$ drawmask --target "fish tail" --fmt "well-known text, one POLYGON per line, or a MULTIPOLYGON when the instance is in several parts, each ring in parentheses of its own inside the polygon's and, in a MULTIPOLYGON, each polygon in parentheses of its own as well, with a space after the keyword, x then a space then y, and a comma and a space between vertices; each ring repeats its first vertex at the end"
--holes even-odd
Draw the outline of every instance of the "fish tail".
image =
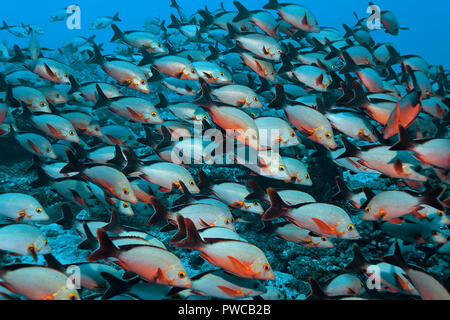
POLYGON ((389 67, 395 64, 400 63, 401 59, 401 57, 400 55, 394 47, 388 44, 386 47, 390 55, 390 56, 389 60, 384 64, 389 67))
POLYGON ((104 230, 108 232, 110 232, 118 234, 123 231, 122 230, 118 212, 115 209, 111 211, 111 215, 109 223, 102 228, 104 230))
POLYGON ((98 64, 100 65, 104 63, 104 58, 101 53, 99 48, 94 42, 93 47, 93 51, 94 51, 93 55, 91 51, 88 51, 88 53, 90 57, 86 63, 89 64, 98 64))
POLYGON ((233 3, 236 7, 238 9, 238 13, 232 21, 233 22, 237 22, 246 19, 250 17, 250 12, 238 1, 234 1, 233 3))
POLYGON ((112 24, 111 27, 113 29, 114 33, 113 37, 111 38, 110 42, 113 42, 117 40, 122 38, 123 37, 123 33, 118 27, 116 24, 112 24))
POLYGON ((167 28, 172 28, 179 29, 181 27, 181 23, 180 22, 175 16, 176 15, 171 14, 170 16, 171 20, 171 24, 168 25, 167 28))
POLYGON ((344 181, 338 176, 334 178, 338 187, 338 192, 331 197, 330 199, 331 201, 342 200, 347 200, 351 198, 352 194, 352 193, 346 185, 344 181))
POLYGON ((163 205, 161 201, 155 197, 151 197, 151 203, 155 211, 155 212, 150 218, 147 223, 147 225, 151 225, 160 222, 158 221, 163 221, 168 219, 169 215, 169 211, 167 207, 163 205))
POLYGON ((292 60, 291 59, 288 54, 284 54, 282 53, 281 55, 282 65, 278 71, 277 72, 278 74, 282 74, 293 70, 294 68, 290 60, 292 60))
POLYGON ((408 136, 407 130, 400 124, 399 127, 399 141, 390 148, 390 150, 409 150, 414 147, 414 143, 412 139, 408 136))
POLYGON ((187 233, 186 225, 183 216, 179 214, 177 214, 177 216, 178 232, 168 241, 171 243, 175 243, 179 242, 186 237, 187 233))
POLYGON ((83 170, 83 166, 81 162, 79 161, 71 150, 66 150, 66 154, 68 158, 69 163, 60 170, 60 173, 65 173, 80 172, 83 170))
POLYGON ((105 259, 109 257, 115 257, 119 254, 119 249, 116 247, 108 236, 105 230, 101 229, 97 229, 97 237, 99 240, 99 247, 97 250, 87 257, 87 261, 90 262, 101 260, 105 259))
POLYGON ((55 258, 53 254, 49 253, 48 254, 44 254, 43 256, 47 264, 47 266, 57 270, 64 271, 65 269, 65 267, 55 258))
POLYGON ((106 162, 107 164, 111 164, 115 165, 119 167, 122 167, 126 161, 120 146, 119 145, 115 145, 115 154, 114 158, 111 159, 106 162))
POLYGON ((198 249, 202 247, 204 243, 191 219, 186 218, 185 217, 184 222, 186 226, 187 236, 185 239, 178 242, 173 245, 177 247, 184 249, 198 249))
POLYGON ((154 106, 157 108, 164 108, 168 106, 169 104, 168 100, 167 99, 162 93, 158 93, 159 101, 159 103, 154 106))
POLYGON ((393 254, 389 256, 385 256, 381 258, 382 261, 399 267, 405 270, 410 268, 402 256, 400 248, 397 240, 396 239, 394 252, 393 254))
POLYGON ((201 188, 209 188, 212 186, 212 182, 211 180, 201 168, 198 172, 198 175, 200 179, 200 181, 198 185, 201 188))
POLYGON ((355 80, 355 81, 352 82, 352 87, 354 91, 354 95, 353 99, 346 105, 352 106, 356 106, 361 107, 367 105, 369 102, 367 96, 359 82, 355 80))
POLYGON ((268 107, 268 108, 272 109, 272 108, 276 109, 280 109, 287 105, 287 101, 286 96, 283 85, 281 83, 277 83, 276 85, 275 83, 275 96, 274 100, 271 101, 268 107))
POLYGON ((51 181, 50 177, 46 174, 44 170, 40 167, 38 163, 34 161, 30 169, 35 170, 35 171, 37 174, 37 179, 30 183, 30 186, 33 188, 38 188, 49 184, 51 181))
POLYGON ((79 84, 76 80, 73 75, 69 75, 69 79, 71 86, 70 90, 68 92, 69 95, 75 93, 73 92, 77 92, 80 88, 80 86, 79 84))
POLYGON ((201 78, 200 77, 201 89, 201 96, 193 102, 199 105, 203 106, 207 108, 213 105, 213 103, 212 99, 210 95, 210 90, 209 86, 206 81, 201 78))
POLYGON ((98 109, 107 106, 109 106, 110 101, 106 96, 103 91, 98 84, 96 84, 97 98, 97 100, 93 108, 95 109, 93 110, 98 109))
POLYGON ((87 222, 83 222, 83 229, 86 236, 86 238, 83 242, 79 244, 77 248, 81 250, 94 250, 97 246, 97 240, 90 230, 86 223, 87 222))
POLYGON ((228 23, 227 24, 227 28, 228 34, 224 36, 224 39, 229 40, 235 39, 238 34, 240 33, 232 24, 228 23))
POLYGON ((265 193, 263 189, 261 188, 257 182, 251 179, 247 180, 247 185, 251 188, 253 192, 246 196, 245 199, 247 200, 264 199, 265 193))
POLYGON ((345 149, 344 153, 337 157, 337 159, 340 159, 350 157, 354 157, 358 155, 360 151, 357 148, 357 147, 350 142, 348 140, 344 135, 340 135, 342 143, 343 142, 345 149))
POLYGON ((19 47, 20 46, 14 45, 14 56, 7 62, 23 62, 27 59, 26 58, 22 51, 19 47))
POLYGON ((439 198, 443 192, 447 189, 443 186, 437 186, 428 192, 424 194, 421 198, 421 203, 427 204, 430 206, 435 208, 439 210, 444 210, 444 206, 443 205, 439 200, 439 198))
POLYGON ((286 205, 279 195, 274 189, 270 188, 269 187, 266 191, 270 198, 271 203, 271 207, 265 212, 261 219, 264 221, 269 220, 271 220, 286 215, 286 210, 287 212, 288 205, 286 205))
POLYGON ((146 80, 149 82, 156 82, 164 79, 163 78, 163 77, 159 71, 153 66, 151 66, 150 70, 151 68, 152 76, 146 80))
POLYGON ((74 224, 74 220, 75 216, 74 216, 72 211, 67 203, 62 203, 61 205, 61 209, 63 216, 63 218, 57 221, 56 220, 56 224, 60 225, 66 228, 71 228, 74 224))
POLYGON ((275 10, 279 8, 280 6, 277 0, 269 0, 269 2, 265 5, 262 7, 265 9, 271 9, 275 10))
POLYGON ((343 27, 346 32, 344 35, 344 38, 347 38, 353 35, 353 31, 348 25, 344 24, 343 23, 343 27))
POLYGON ((210 55, 207 57, 206 58, 207 61, 211 61, 216 60, 219 58, 219 54, 220 52, 217 47, 212 47, 214 46, 210 45, 208 47, 210 51, 210 55))
POLYGON ((357 65, 356 64, 349 54, 344 50, 343 49, 342 53, 345 63, 344 67, 338 72, 342 74, 347 73, 349 73, 354 71, 357 69, 357 65))
POLYGON ((310 291, 306 299, 307 300, 323 300, 327 298, 327 296, 316 280, 315 281, 312 277, 308 277, 308 282, 310 286, 310 291))
POLYGON ((202 16, 203 20, 204 21, 200 24, 200 28, 203 29, 209 26, 213 23, 214 19, 212 15, 206 11, 204 10, 199 10, 198 13, 202 16))
POLYGON ((344 270, 349 271, 358 271, 364 268, 365 268, 365 266, 369 265, 369 263, 362 254, 360 248, 357 244, 353 244, 353 259, 344 269, 344 270))
MULTIPOLYGON (((103 295, 101 299, 104 300, 108 300, 118 295, 126 293, 131 289, 133 280, 130 282, 122 280, 107 272, 101 272, 100 274, 108 283, 108 288, 103 295)), ((140 280, 139 276, 135 279, 140 282, 140 280)))
POLYGON ((113 21, 121 22, 122 21, 119 17, 119 12, 117 12, 112 18, 113 21))
POLYGON ((152 149, 156 149, 157 147, 156 143, 155 142, 152 137, 152 134, 149 128, 144 126, 145 136, 144 138, 137 138, 137 141, 142 144, 151 147, 152 149))

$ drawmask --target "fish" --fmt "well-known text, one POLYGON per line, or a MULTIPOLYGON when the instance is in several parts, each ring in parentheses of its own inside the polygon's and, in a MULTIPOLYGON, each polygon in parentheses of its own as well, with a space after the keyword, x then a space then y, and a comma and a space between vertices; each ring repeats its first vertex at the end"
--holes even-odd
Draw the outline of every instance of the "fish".
POLYGON ((289 206, 284 203, 275 190, 268 188, 267 192, 270 197, 271 203, 271 208, 267 210, 261 218, 264 221, 273 219, 277 217, 284 217, 298 226, 328 237, 333 237, 349 239, 360 239, 359 234, 347 213, 339 207, 330 204, 313 202, 314 203, 306 203, 293 206, 289 206))
POLYGON ((188 288, 193 286, 183 266, 179 260, 174 254, 167 250, 149 245, 133 245, 117 248, 112 242, 104 230, 100 229, 96 232, 100 242, 100 247, 89 256, 87 260, 90 262, 113 257, 117 258, 116 263, 120 265, 124 268, 139 275, 144 279, 150 282, 188 288))
POLYGON ((71 281, 67 275, 57 270, 43 266, 35 265, 30 265, 15 264, 11 265, 2 266, 0 273, 0 277, 8 289, 23 296, 30 300, 81 300, 77 290, 68 288, 67 285, 68 281, 71 281))
POLYGON ((104 16, 95 18, 91 23, 89 27, 89 30, 97 30, 104 29, 110 25, 114 22, 120 22, 121 20, 119 17, 119 13, 117 13, 112 17, 104 16))
POLYGON ((1 214, 9 219, 14 220, 17 222, 24 221, 46 221, 50 219, 47 213, 40 203, 33 197, 29 195, 21 193, 2 193, 0 196, 0 206, 2 209, 1 214))
POLYGON ((376 220, 380 219, 385 220, 391 220, 413 212, 420 209, 421 204, 427 204, 438 209, 443 210, 443 205, 439 202, 438 198, 444 190, 440 185, 431 190, 427 193, 422 195, 408 191, 400 191, 396 190, 388 191, 384 191, 370 197, 369 196, 364 204, 361 208, 364 212, 362 219, 367 220, 376 220))
POLYGON ((37 263, 37 254, 49 254, 52 248, 48 245, 48 241, 40 229, 34 226, 26 224, 12 224, 0 227, 0 250, 6 251, 16 255, 24 256, 30 254, 37 263))
POLYGON ((399 249, 398 242, 396 242, 395 250, 393 255, 383 257, 383 261, 387 262, 391 262, 405 270, 411 280, 412 283, 417 290, 421 297, 425 300, 449 300, 450 296, 446 288, 440 283, 432 276, 426 272, 417 267, 408 264, 403 258, 401 254, 399 249))
POLYGON ((120 171, 112 167, 105 165, 98 165, 91 167, 86 167, 78 161, 74 154, 69 151, 68 150, 67 155, 69 159, 69 163, 60 171, 62 173, 79 172, 90 181, 101 187, 107 193, 112 195, 124 201, 136 204, 137 200, 134 194, 129 181, 125 175, 120 171))
POLYGON ((110 42, 120 40, 133 47, 146 50, 147 52, 156 53, 166 53, 167 49, 163 45, 161 41, 154 35, 150 33, 146 32, 136 31, 127 31, 123 32, 114 24, 110 24, 114 32, 114 35, 110 42))
POLYGON ((151 197, 151 203, 155 211, 155 212, 147 223, 150 225, 162 220, 167 220, 172 224, 177 224, 177 216, 180 215, 193 221, 197 229, 201 229, 215 226, 228 228, 235 231, 234 220, 229 209, 224 210, 223 207, 215 206, 211 204, 199 203, 176 207, 169 210, 155 197, 151 197))
POLYGON ((263 252, 257 247, 249 243, 235 240, 215 239, 209 239, 205 240, 201 239, 195 226, 190 219, 185 218, 187 234, 187 238, 180 241, 174 244, 177 248, 194 249, 201 251, 200 256, 215 266, 221 267, 225 270, 237 276, 245 278, 265 280, 271 280, 275 279, 275 275, 272 270, 263 252))
POLYGON ((277 10, 283 20, 284 20, 296 28, 303 31, 316 33, 320 31, 320 28, 316 19, 314 15, 310 10, 303 6, 297 4, 283 3, 279 3, 275 0, 270 0, 267 4, 262 7, 268 9, 277 10))
POLYGON ((109 60, 102 56, 97 45, 94 44, 93 47, 94 53, 90 52, 91 59, 87 61, 87 63, 100 65, 106 73, 117 81, 119 85, 131 88, 140 92, 149 93, 150 91, 147 80, 147 78, 143 70, 134 64, 130 62, 122 60, 109 60))

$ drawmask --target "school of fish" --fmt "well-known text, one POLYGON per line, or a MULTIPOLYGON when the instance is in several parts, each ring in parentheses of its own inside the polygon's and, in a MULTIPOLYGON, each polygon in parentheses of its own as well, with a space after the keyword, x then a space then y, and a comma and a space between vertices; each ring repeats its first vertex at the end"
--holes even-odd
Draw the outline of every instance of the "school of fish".
MULTIPOLYGON (((26 172, 35 178, 28 184, 33 191, 44 188, 56 198, 57 216, 40 203, 48 203, 28 191, 0 193, 0 256, 31 257, 35 263, 0 263, 0 299, 61 300, 98 299, 283 299, 281 291, 274 285, 280 272, 286 272, 265 249, 267 243, 294 244, 309 251, 324 251, 339 245, 339 253, 346 252, 348 264, 326 284, 314 274, 301 280, 310 283, 305 299, 405 299, 448 300, 449 270, 448 224, 450 151, 448 120, 450 101, 449 72, 440 65, 429 65, 420 55, 402 55, 392 43, 375 43, 366 22, 355 14, 355 25, 343 24, 344 32, 320 24, 319 16, 299 3, 283 3, 270 0, 258 10, 248 10, 242 2, 234 1, 235 8, 212 11, 205 8, 188 17, 175 0, 171 0, 170 24, 158 18, 147 19, 142 30, 128 30, 118 14, 96 18, 89 27, 90 32, 109 32, 115 52, 107 52, 94 36, 68 38, 58 50, 40 47, 43 31, 36 25, 9 26, 5 21, 0 30, 30 40, 27 47, 0 44, 0 59, 4 66, 0 76, 0 141, 23 148, 32 164, 26 172), (41 227, 50 225, 78 233, 80 242, 63 244, 88 253, 86 260, 59 261, 41 227), (352 188, 349 182, 356 175, 366 175, 384 182, 385 189, 352 188), (390 244, 392 251, 381 254, 367 249, 377 236, 390 244), (189 260, 179 258, 181 253, 201 258, 204 271, 192 275, 189 260), (425 266, 440 259, 447 261, 446 274, 432 274, 425 266), (334 169, 337 175, 323 178, 310 167, 319 160, 323 171, 334 169), (73 266, 80 268, 80 287, 69 286, 73 266), (408 259, 410 250, 426 256, 421 262, 408 259), (377 268, 380 286, 367 286, 377 268)), ((381 11, 381 24, 385 32, 396 37, 402 29, 393 11, 381 11)), ((68 14, 64 7, 51 15, 50 22, 64 21, 68 14)), ((0 158, 8 156, 4 149, 0 158)))

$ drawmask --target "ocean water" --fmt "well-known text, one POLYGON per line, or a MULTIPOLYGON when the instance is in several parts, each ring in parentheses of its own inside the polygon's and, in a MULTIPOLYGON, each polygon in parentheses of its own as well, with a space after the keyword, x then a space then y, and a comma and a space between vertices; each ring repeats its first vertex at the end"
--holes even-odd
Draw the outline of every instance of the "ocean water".
MULTIPOLYGON (((268 188, 306 192, 321 204, 332 204, 342 209, 361 237, 352 241, 335 234, 327 239, 334 245, 330 248, 315 248, 311 240, 295 243, 275 236, 270 222, 262 223, 260 214, 250 213, 230 205, 238 235, 261 249, 275 275, 275 280, 260 280, 267 292, 261 296, 265 299, 306 299, 310 293, 308 279, 312 278, 324 289, 335 277, 351 274, 356 284, 346 279, 335 287, 348 290, 338 296, 358 296, 369 299, 417 299, 426 297, 425 293, 416 291, 406 271, 383 270, 383 283, 377 288, 370 287, 367 275, 359 270, 345 270, 353 258, 354 244, 358 245, 367 260, 376 260, 393 253, 396 240, 400 243, 401 252, 409 264, 421 267, 427 276, 438 280, 447 291, 450 285, 448 246, 444 247, 449 235, 448 225, 434 220, 415 220, 417 216, 409 215, 417 229, 395 229, 397 221, 392 221, 393 231, 386 231, 381 222, 362 220, 362 212, 343 199, 331 200, 338 191, 334 177, 340 176, 348 188, 363 198, 368 196, 360 193, 362 187, 379 192, 390 190, 408 190, 420 198, 435 187, 442 186, 441 202, 447 200, 440 213, 448 214, 448 166, 443 168, 446 178, 439 179, 429 163, 420 161, 408 154, 413 160, 402 160, 420 167, 420 172, 426 176, 427 182, 405 186, 402 179, 394 177, 381 177, 378 171, 354 172, 334 162, 332 153, 296 127, 300 142, 299 146, 282 149, 281 155, 301 160, 312 181, 312 185, 287 183, 282 179, 262 177, 243 165, 186 165, 187 170, 198 185, 200 168, 215 182, 226 181, 244 184, 253 178, 264 191, 268 188)), ((48 1, 40 2, 25 0, 1 5, 0 18, 9 26, 38 25, 43 33, 37 35, 43 56, 52 58, 71 66, 79 83, 106 82, 115 85, 123 95, 142 98, 155 105, 160 101, 159 92, 170 102, 192 102, 196 95, 184 95, 161 85, 161 80, 149 82, 150 94, 120 86, 100 66, 85 63, 94 48, 88 43, 72 50, 61 49, 66 41, 76 37, 95 37, 95 44, 102 44, 102 55, 118 55, 117 47, 126 48, 126 44, 111 43, 113 32, 110 26, 95 31, 88 28, 94 19, 119 13, 120 21, 114 22, 122 31, 143 30, 148 18, 157 18, 170 24, 170 14, 179 15, 168 0, 156 1, 48 1), (72 30, 66 20, 50 23, 50 16, 59 9, 74 4, 79 8, 79 24, 72 30)), ((55 223, 61 218, 61 203, 69 203, 78 221, 110 221, 112 207, 123 204, 94 203, 98 208, 90 210, 75 201, 54 191, 56 181, 52 179, 39 186, 30 185, 41 173, 34 167, 29 169, 33 163, 39 167, 52 164, 53 160, 40 158, 40 163, 9 134, 0 137, 0 195, 13 192, 30 195, 37 199, 49 216, 49 220, 34 223, 47 239, 53 256, 64 265, 84 263, 96 248, 96 244, 84 251, 77 246, 83 241, 80 230, 55 223)), ((394 12, 402 29, 397 36, 389 34, 382 28, 369 33, 376 43, 392 43, 401 55, 419 55, 431 66, 442 66, 447 82, 450 55, 448 3, 444 1, 384 1, 375 1, 380 9, 394 12)), ((71 85, 35 79, 30 82, 32 87, 50 86, 67 95, 69 99, 66 105, 58 105, 57 109, 62 113, 71 106, 86 111, 98 121, 100 127, 119 125, 131 130, 130 136, 119 134, 120 138, 129 139, 123 145, 135 151, 141 161, 155 155, 150 147, 135 140, 146 136, 145 127, 150 127, 156 137, 157 125, 146 125, 107 111, 94 110, 92 101, 74 101, 67 92, 71 85)), ((147 222, 155 211, 151 204, 140 201, 137 205, 132 205, 134 216, 120 215, 120 223, 149 233, 161 241, 181 262, 190 278, 218 268, 201 258, 198 251, 178 248, 169 241, 176 232, 160 232, 165 223, 148 226, 147 222)), ((333 1, 291 0, 312 10, 320 27, 332 27, 344 34, 343 24, 353 27, 356 21, 354 12, 361 18, 369 18, 367 1, 333 1)), ((448 114, 448 87, 442 93, 433 79, 430 89, 445 107, 441 119, 435 119, 423 110, 408 132, 426 138, 441 138, 446 141, 441 154, 448 154, 448 114)), ((176 295, 167 295, 170 286, 150 287, 133 295, 122 294, 125 298, 160 299, 176 298, 197 299, 206 298, 184 291, 176 295)), ((0 239, 0 267, 22 263, 47 265, 42 253, 36 257, 11 255, 1 247, 5 242, 0 239)), ((276 82, 270 80, 268 89, 257 92, 264 107, 254 112, 259 116, 287 119, 283 111, 268 108, 276 82)), ((208 52, 206 41, 213 38, 207 34, 202 44, 191 42, 169 27, 169 39, 175 50, 192 49, 208 52)), ((2 29, 0 39, 12 58, 15 44, 28 56, 29 36, 21 37, 2 29)), ((221 10, 220 1, 206 0, 198 1, 178 0, 187 18, 206 6, 209 11, 221 10)), ((251 85, 243 80, 250 73, 256 81, 255 92, 261 85, 254 72, 244 65, 235 67, 234 62, 225 58, 220 61, 242 84, 251 85)), ((18 133, 35 132, 43 135, 29 119, 18 119, 15 108, 9 107, 5 123, 19 126, 18 133)), ((168 193, 155 183, 151 188, 157 199, 170 208, 182 194, 178 189, 168 193)), ((87 136, 78 131, 82 140, 81 149, 93 151, 98 147, 117 144, 87 136)), ((2 58, 0 70, 5 75, 17 69, 25 69, 25 61, 12 63, 2 58)), ((164 122, 180 120, 169 108, 161 107, 156 110, 164 122)), ((103 292, 84 289, 78 290, 82 299, 98 299, 103 292)), ((260 10, 267 1, 249 0, 242 3, 250 10, 260 10)), ((381 136, 383 126, 363 111, 358 110, 381 136)), ((303 90, 308 86, 278 75, 275 81, 295 85, 303 90)), ((409 92, 406 82, 398 84, 397 101, 409 92)), ((4 297, 0 288, 0 299, 19 296, 24 300, 26 295, 8 291, 4 297)), ((339 137, 344 131, 332 126, 338 147, 343 147, 339 137)), ((152 28, 156 38, 163 39, 160 25, 156 22, 152 28)), ((393 145, 398 140, 395 135, 392 139, 380 139, 377 144, 393 145)), ((223 7, 228 11, 236 10, 232 0, 224 0, 223 7)), ((133 56, 126 57, 136 65, 142 55, 135 49, 133 56)), ((1 86, 0 91, 2 101, 7 103, 7 85, 1 86)), ((306 238, 313 237, 320 242, 321 234, 312 231, 306 238)), ((359 146, 368 144, 350 136, 351 141, 359 146)), ((266 211, 274 204, 266 200, 262 208, 266 211)), ((311 96, 308 88, 296 98, 311 96)), ((212 196, 214 192, 202 187, 204 195, 212 196)), ((77 152, 80 161, 89 162, 82 154, 77 152)), ((53 145, 59 143, 58 139, 48 138, 53 145)), ((289 36, 283 34, 280 39, 289 40, 289 36)), ((285 219, 277 218, 276 222, 285 223, 285 219)), ((400 78, 400 67, 394 68, 400 78)), ((277 18, 276 10, 268 10, 277 18)), ((117 267, 118 273, 123 273, 123 268, 117 267)), ((67 164, 68 159, 58 159, 67 164)), ((287 121, 294 127, 294 121, 287 121)), ((9 219, 5 223, 15 223, 9 219)))

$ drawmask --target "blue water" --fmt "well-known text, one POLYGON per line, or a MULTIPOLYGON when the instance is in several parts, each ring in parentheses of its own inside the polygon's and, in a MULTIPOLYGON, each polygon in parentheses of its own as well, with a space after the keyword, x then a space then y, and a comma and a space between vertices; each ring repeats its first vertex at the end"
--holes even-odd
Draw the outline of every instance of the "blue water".
MULTIPOLYGON (((100 16, 112 16, 118 11, 122 20, 118 25, 124 30, 134 30, 141 29, 146 17, 160 17, 168 21, 171 13, 176 13, 175 9, 169 7, 170 0, 150 1, 97 0, 51 1, 22 0, 2 2, 0 17, 10 25, 31 24, 39 24, 46 33, 40 39, 42 46, 54 48, 62 45, 65 39, 77 35, 87 36, 96 34, 99 42, 109 42, 113 31, 109 28, 97 31, 88 30, 91 21, 100 16), (66 7, 73 4, 78 4, 81 9, 81 30, 69 30, 64 22, 49 23, 49 16, 59 8, 66 7)), ((449 1, 424 1, 420 0, 398 1, 379 0, 373 2, 383 10, 394 11, 402 27, 408 27, 410 30, 401 30, 399 36, 393 36, 386 34, 381 30, 370 33, 376 42, 393 42, 402 54, 416 54, 422 56, 429 64, 441 64, 449 68, 450 44, 449 38, 450 24, 448 17, 449 1)), ((352 25, 356 22, 352 12, 357 13, 360 18, 369 16, 366 12, 368 1, 362 0, 319 1, 315 0, 289 0, 306 6, 312 10, 318 20, 320 26, 328 26, 337 28, 343 31, 342 24, 352 25)), ((213 0, 179 0, 178 2, 188 16, 207 5, 209 10, 218 9, 221 1, 213 0)), ((0 31, 0 40, 6 39, 8 43, 27 44, 27 39, 19 39, 4 31, 0 31)), ((268 1, 264 0, 248 0, 243 2, 248 9, 259 9, 268 1)), ((223 0, 224 5, 227 10, 235 10, 232 0, 223 0)))

